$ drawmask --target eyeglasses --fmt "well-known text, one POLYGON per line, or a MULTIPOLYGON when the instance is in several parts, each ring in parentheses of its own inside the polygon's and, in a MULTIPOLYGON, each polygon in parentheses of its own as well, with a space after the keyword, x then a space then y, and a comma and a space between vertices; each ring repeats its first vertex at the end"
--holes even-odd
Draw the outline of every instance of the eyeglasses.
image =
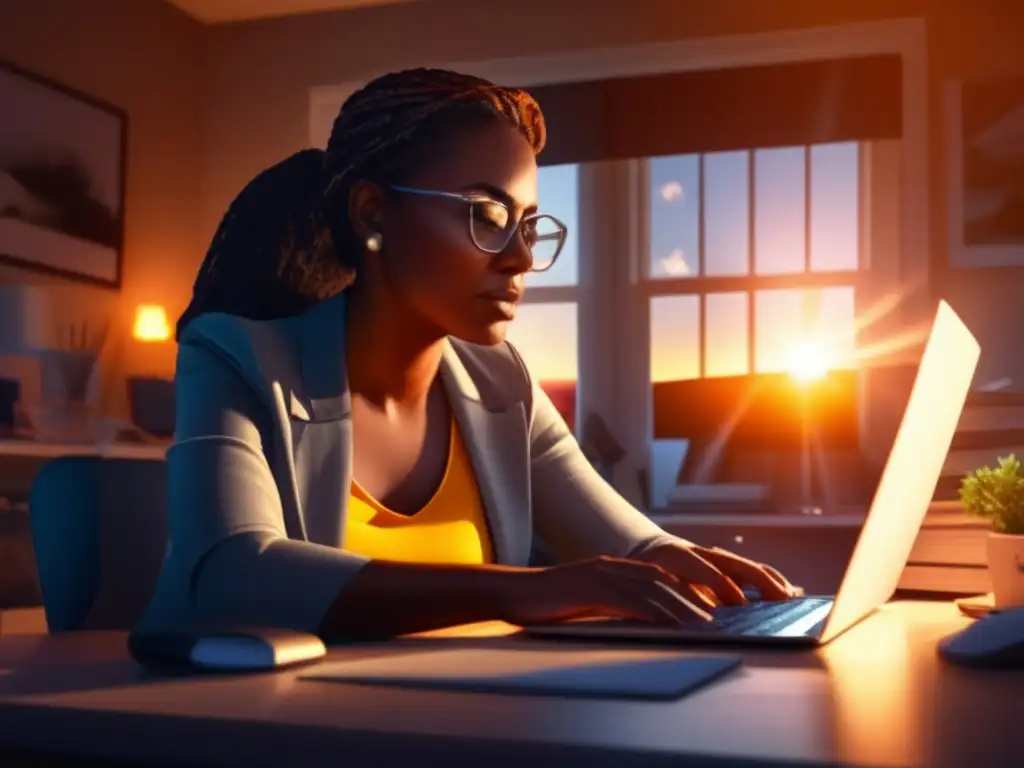
POLYGON ((567 236, 567 226, 557 218, 548 214, 536 213, 526 214, 516 221, 506 205, 488 196, 477 193, 457 193, 398 186, 391 186, 394 192, 452 200, 467 204, 469 211, 469 232, 474 245, 483 252, 490 254, 503 253, 519 231, 532 254, 530 271, 541 272, 550 269, 561 252, 567 236))

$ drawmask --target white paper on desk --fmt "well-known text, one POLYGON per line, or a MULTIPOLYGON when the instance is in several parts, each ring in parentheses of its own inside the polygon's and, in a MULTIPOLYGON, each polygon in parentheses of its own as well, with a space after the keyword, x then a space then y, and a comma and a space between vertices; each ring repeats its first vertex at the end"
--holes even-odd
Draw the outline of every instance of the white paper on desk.
POLYGON ((741 665, 741 657, 732 655, 637 651, 590 651, 510 649, 448 649, 390 654, 367 659, 323 663, 301 675, 300 679, 372 685, 438 689, 474 692, 503 693, 598 698, 677 699, 741 665))

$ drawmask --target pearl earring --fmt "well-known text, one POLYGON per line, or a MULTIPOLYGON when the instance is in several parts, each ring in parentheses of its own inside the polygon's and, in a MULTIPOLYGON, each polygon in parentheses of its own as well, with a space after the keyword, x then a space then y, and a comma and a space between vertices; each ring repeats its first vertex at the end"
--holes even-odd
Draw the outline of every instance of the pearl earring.
POLYGON ((365 245, 367 250, 374 253, 379 252, 382 246, 382 236, 379 234, 372 234, 366 238, 365 245))

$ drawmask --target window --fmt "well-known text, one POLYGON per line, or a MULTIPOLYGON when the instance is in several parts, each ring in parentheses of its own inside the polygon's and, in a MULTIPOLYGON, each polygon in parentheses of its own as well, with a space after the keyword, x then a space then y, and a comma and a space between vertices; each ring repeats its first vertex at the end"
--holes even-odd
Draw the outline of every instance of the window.
MULTIPOLYGON (((855 301, 860 267, 860 148, 856 142, 650 158, 640 162, 641 194, 646 196, 646 272, 637 283, 638 298, 646 302, 650 348, 650 380, 653 385, 706 378, 855 367, 855 301)), ((651 455, 652 502, 657 505, 659 492, 670 488, 687 446, 685 440, 653 440, 651 455)))
POLYGON ((651 373, 654 381, 786 371, 801 340, 816 342, 833 367, 851 366, 856 275, 859 268, 859 153, 856 143, 653 158, 647 161, 649 184, 649 271, 641 286, 650 303, 651 373))
POLYGON ((580 217, 579 194, 579 167, 575 165, 543 166, 539 171, 539 209, 560 218, 569 227, 567 240, 556 263, 548 271, 527 274, 525 295, 514 322, 509 324, 508 339, 521 353, 534 378, 548 395, 572 429, 576 422, 578 362, 578 300, 580 261, 579 246, 580 217))

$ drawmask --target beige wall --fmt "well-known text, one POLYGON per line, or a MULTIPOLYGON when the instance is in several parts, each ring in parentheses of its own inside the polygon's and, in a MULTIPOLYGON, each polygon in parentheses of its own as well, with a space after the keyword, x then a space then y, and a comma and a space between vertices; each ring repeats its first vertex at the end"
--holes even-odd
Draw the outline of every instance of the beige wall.
MULTIPOLYGON (((173 318, 183 308, 190 294, 191 282, 206 243, 200 224, 200 186, 202 98, 205 64, 205 28, 164 3, 153 0, 0 0, 0 58, 101 98, 126 110, 130 116, 125 238, 124 283, 121 293, 77 285, 54 291, 62 318, 114 316, 114 342, 125 341, 133 308, 142 301, 164 304, 173 318)), ((127 372, 172 372, 174 345, 144 346, 112 342, 106 356, 104 397, 109 407, 120 412, 124 404, 123 375, 127 372)), ((57 280, 10 268, 0 268, 0 281, 57 284, 57 280)))

